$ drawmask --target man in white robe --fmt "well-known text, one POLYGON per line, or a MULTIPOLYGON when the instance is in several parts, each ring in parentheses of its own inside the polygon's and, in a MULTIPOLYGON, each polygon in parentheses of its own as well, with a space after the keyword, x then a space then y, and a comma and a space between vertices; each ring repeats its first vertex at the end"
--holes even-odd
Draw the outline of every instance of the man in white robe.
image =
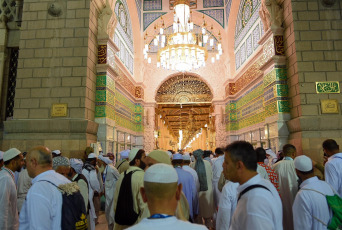
POLYGON ((148 168, 144 176, 144 185, 140 188, 142 196, 144 202, 146 202, 151 213, 151 217, 142 219, 142 221, 128 229, 131 230, 171 230, 175 229, 180 230, 205 230, 206 228, 200 225, 192 224, 187 221, 183 221, 176 218, 175 213, 177 207, 181 196, 182 184, 178 184, 178 176, 176 171, 172 166, 164 164, 158 163, 148 168))
POLYGON ((113 202, 116 184, 116 183, 120 175, 117 169, 113 166, 113 162, 107 157, 99 156, 99 163, 105 165, 105 168, 103 174, 103 179, 105 190, 105 196, 106 200, 105 205, 105 212, 108 225, 108 230, 113 230, 115 221, 114 218, 114 200, 113 202))
POLYGON ((194 168, 198 174, 199 179, 200 183, 199 202, 199 211, 197 223, 203 224, 203 219, 205 224, 208 228, 212 228, 214 224, 212 218, 215 211, 215 207, 213 193, 213 185, 212 181, 213 175, 212 168, 210 162, 202 158, 204 153, 203 150, 199 149, 193 152, 193 153, 196 159, 196 163, 194 164, 194 168), (205 181, 201 182, 201 178, 200 174, 202 170, 203 174, 205 171, 205 181), (202 161, 204 165, 204 171, 198 167, 198 165, 200 161, 202 161), (206 184, 207 185, 206 189, 202 189, 202 183, 206 184))
POLYGON ((222 149, 220 148, 216 148, 215 150, 215 154, 218 156, 216 160, 214 162, 212 167, 213 171, 213 181, 214 195, 215 207, 217 210, 220 200, 221 193, 218 188, 218 182, 222 173, 223 169, 222 165, 224 160, 224 153, 222 149))
POLYGON ((0 229, 13 230, 17 230, 19 226, 19 220, 17 206, 17 192, 15 183, 14 172, 18 171, 22 168, 23 164, 23 156, 19 150, 15 148, 12 148, 5 152, 3 158, 4 164, 3 168, 0 172, 0 217, 0 229))
POLYGON ((238 194, 237 205, 230 224, 230 230, 247 230, 251 229, 256 230, 282 230, 282 204, 278 192, 270 181, 261 178, 259 174, 256 172, 257 164, 257 159, 255 151, 253 147, 250 143, 243 141, 235 141, 227 146, 225 150, 225 158, 223 166, 224 177, 229 180, 240 184, 237 189, 238 194))
POLYGON ((130 150, 126 149, 128 150, 124 150, 120 152, 120 161, 117 162, 116 167, 120 174, 125 171, 129 168, 129 163, 128 158, 130 150))
MULTIPOLYGON (((149 210, 146 203, 144 203, 140 193, 140 188, 143 187, 144 170, 146 166, 146 158, 145 151, 141 149, 133 148, 135 149, 130 150, 129 156, 130 166, 126 171, 128 173, 132 171, 136 171, 131 175, 131 187, 133 199, 133 209, 136 214, 139 214, 137 219, 135 220, 135 224, 140 222, 144 218, 149 216, 149 210)), ((115 189, 114 200, 114 213, 119 212, 118 203, 121 185, 124 178, 124 173, 121 173, 116 185, 115 189)), ((132 225, 124 225, 118 224, 117 220, 115 220, 114 230, 119 230, 126 229, 132 225)), ((127 208, 132 208, 131 206, 127 208)))
POLYGON ((86 210, 88 212, 89 197, 89 193, 88 182, 84 175, 82 174, 83 162, 82 160, 74 158, 71 158, 70 161, 70 170, 69 179, 74 182, 78 182, 77 183, 80 189, 80 192, 83 198, 86 210))
POLYGON ((327 181, 334 189, 338 194, 341 198, 342 196, 342 154, 339 149, 339 145, 337 144, 335 140, 329 139, 323 142, 322 147, 323 145, 323 150, 327 158, 329 156, 328 160, 325 165, 325 169, 324 171, 326 183, 327 181))
POLYGON ((218 209, 216 221, 216 230, 225 230, 229 229, 231 220, 237 205, 237 189, 239 185, 239 183, 235 183, 230 181, 228 181, 223 188, 220 200, 218 207, 218 209))
POLYGON ((319 180, 314 174, 312 160, 308 157, 303 155, 295 158, 294 163, 298 177, 301 178, 302 182, 300 186, 300 189, 297 194, 293 206, 294 228, 296 230, 317 230, 326 229, 329 224, 332 217, 332 212, 329 207, 327 202, 326 195, 330 196, 334 195, 334 191, 330 185, 324 181, 319 180))
POLYGON ((278 176, 279 184, 280 195, 282 199, 283 211, 283 223, 284 229, 289 230, 293 230, 293 223, 292 206, 296 195, 298 190, 298 177, 297 177, 293 160, 296 155, 296 147, 290 144, 286 144, 283 148, 284 159, 280 161, 273 165, 273 168, 278 176))
POLYGON ((97 157, 94 153, 90 153, 87 158, 84 167, 82 171, 82 173, 86 178, 88 182, 89 196, 89 202, 90 206, 89 213, 90 223, 88 223, 90 230, 95 230, 95 221, 97 217, 95 213, 95 209, 93 201, 94 192, 100 192, 101 190, 100 184, 97 175, 96 167, 97 157))
POLYGON ((28 173, 26 168, 23 168, 19 174, 17 189, 17 205, 18 211, 19 213, 25 200, 27 195, 28 191, 32 185, 32 178, 29 177, 28 173))

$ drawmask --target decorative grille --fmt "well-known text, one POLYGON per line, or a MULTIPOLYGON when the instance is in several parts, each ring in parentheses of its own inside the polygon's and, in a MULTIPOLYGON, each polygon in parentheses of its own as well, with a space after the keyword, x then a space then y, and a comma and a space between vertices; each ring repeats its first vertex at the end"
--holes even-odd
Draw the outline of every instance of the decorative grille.
POLYGON ((6 16, 9 23, 15 19, 16 15, 16 4, 15 0, 2 0, 4 1, 0 1, 0 18, 3 18, 1 17, 6 16))
POLYGON ((13 112, 15 95, 16 81, 17 73, 18 61, 19 49, 17 48, 12 48, 10 54, 11 52, 10 58, 9 69, 8 88, 7 94, 6 113, 6 118, 13 117, 13 112))

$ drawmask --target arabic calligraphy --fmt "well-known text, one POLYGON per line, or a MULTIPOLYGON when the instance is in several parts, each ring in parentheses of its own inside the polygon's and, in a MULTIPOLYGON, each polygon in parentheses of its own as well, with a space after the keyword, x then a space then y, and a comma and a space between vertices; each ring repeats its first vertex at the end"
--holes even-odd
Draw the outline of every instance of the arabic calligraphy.
POLYGON ((316 82, 316 92, 319 93, 340 93, 339 81, 332 81, 330 82, 316 82))

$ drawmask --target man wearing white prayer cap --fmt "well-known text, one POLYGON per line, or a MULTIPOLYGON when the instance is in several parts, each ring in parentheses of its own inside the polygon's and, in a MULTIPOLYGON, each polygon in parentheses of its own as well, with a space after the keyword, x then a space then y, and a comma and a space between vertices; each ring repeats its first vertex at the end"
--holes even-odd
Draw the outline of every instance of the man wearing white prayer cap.
POLYGON ((143 201, 140 192, 140 187, 143 187, 144 170, 146 166, 146 156, 144 150, 135 148, 135 149, 130 150, 129 157, 129 163, 130 167, 123 173, 121 173, 116 185, 114 199, 114 204, 115 222, 114 229, 117 230, 125 229, 131 226, 133 224, 127 224, 128 222, 124 221, 120 222, 123 218, 116 217, 124 213, 120 210, 127 209, 134 210, 136 217, 130 216, 130 222, 135 224, 140 222, 144 218, 149 216, 149 211, 147 205, 143 201), (125 188, 121 189, 121 185, 125 176, 125 181, 131 174, 131 189, 133 198, 133 207, 127 207, 127 205, 122 199, 125 195, 125 188), (120 225, 118 221, 121 223, 120 225))
POLYGON ((90 230, 95 230, 95 226, 97 215, 96 217, 94 202, 93 203, 94 194, 95 192, 100 193, 101 189, 100 182, 98 178, 96 168, 98 168, 97 165, 97 155, 93 153, 90 153, 87 157, 83 168, 82 173, 86 178, 88 183, 89 195, 89 215, 90 221, 89 226, 90 230))
MULTIPOLYGON (((158 163, 163 163, 168 165, 172 165, 170 159, 168 155, 165 151, 161 150, 154 150, 149 153, 147 157, 146 156, 148 166, 151 166, 158 163)), ((176 217, 181 220, 185 220, 188 221, 189 219, 190 213, 188 201, 183 192, 182 191, 180 199, 178 203, 179 203, 176 210, 176 217)))
POLYGON ((184 230, 201 230, 207 229, 203 226, 180 220, 175 217, 175 213, 179 199, 180 200, 182 188, 182 184, 178 184, 178 175, 175 169, 171 166, 166 164, 159 163, 153 165, 147 169, 144 178, 144 186, 140 188, 143 199, 147 204, 151 214, 150 218, 145 218, 139 223, 128 229, 137 230, 144 229, 155 230, 160 229, 167 230, 171 229, 184 230))
POLYGON ((61 156, 61 151, 59 150, 54 150, 53 149, 52 154, 53 159, 54 157, 61 156))
POLYGON ((112 161, 109 157, 99 156, 99 165, 100 167, 102 163, 105 167, 102 177, 105 189, 105 196, 106 200, 105 205, 105 213, 108 225, 108 229, 113 230, 115 221, 114 218, 114 196, 116 184, 120 174, 117 169, 113 166, 113 162, 112 161))
POLYGON ((0 173, 0 218, 0 229, 7 229, 12 230, 18 229, 19 225, 18 213, 17 206, 17 189, 16 189, 14 173, 16 171, 20 171, 23 165, 23 155, 17 148, 13 148, 6 151, 3 156, 4 165, 0 173))
POLYGON ((116 165, 116 167, 120 174, 125 171, 129 168, 129 163, 128 158, 130 150, 128 149, 126 150, 124 150, 120 152, 120 160, 116 165))
POLYGON ((182 169, 183 159, 183 155, 179 153, 177 153, 172 156, 172 164, 174 167, 178 175, 179 180, 178 181, 179 184, 182 184, 182 190, 186 197, 189 204, 190 217, 192 221, 194 221, 198 214, 198 193, 196 187, 195 181, 191 173, 182 169))
POLYGON ((332 213, 328 205, 327 201, 326 196, 331 196, 335 193, 332 188, 327 182, 320 180, 314 175, 313 166, 311 159, 305 155, 301 155, 294 159, 294 163, 297 175, 303 181, 300 185, 300 189, 297 194, 292 208, 293 212, 294 222, 294 229, 297 230, 307 229, 310 230, 322 229, 326 229, 330 222, 332 217, 332 213))
POLYGON ((84 200, 86 211, 88 211, 89 199, 89 193, 88 182, 85 176, 82 174, 83 162, 81 159, 71 158, 70 161, 70 170, 69 179, 74 182, 78 182, 77 183, 80 188, 80 192, 84 200))

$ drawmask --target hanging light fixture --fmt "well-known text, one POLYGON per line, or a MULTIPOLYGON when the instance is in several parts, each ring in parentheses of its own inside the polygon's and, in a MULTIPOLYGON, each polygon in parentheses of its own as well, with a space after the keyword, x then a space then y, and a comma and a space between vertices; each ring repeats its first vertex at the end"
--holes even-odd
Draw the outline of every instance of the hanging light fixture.
MULTIPOLYGON (((206 47, 207 45, 211 47, 211 49, 217 53, 210 59, 214 63, 222 54, 222 46, 219 40, 217 46, 215 48, 214 38, 212 34, 213 26, 211 26, 211 33, 209 34, 207 30, 203 14, 203 23, 198 34, 194 30, 194 24, 191 19, 190 0, 176 0, 174 4, 174 21, 172 27, 172 32, 168 34, 164 27, 165 25, 162 16, 161 19, 162 23, 158 31, 158 25, 154 26, 155 33, 160 33, 153 37, 153 44, 158 47, 157 62, 157 68, 162 67, 169 70, 169 69, 183 72, 204 67, 208 56, 208 51, 206 47)), ((144 38, 145 42, 145 47, 143 51, 144 57, 150 64, 152 61, 148 54, 148 34, 146 33, 144 38)), ((220 41, 221 39, 221 33, 218 34, 220 41)))

